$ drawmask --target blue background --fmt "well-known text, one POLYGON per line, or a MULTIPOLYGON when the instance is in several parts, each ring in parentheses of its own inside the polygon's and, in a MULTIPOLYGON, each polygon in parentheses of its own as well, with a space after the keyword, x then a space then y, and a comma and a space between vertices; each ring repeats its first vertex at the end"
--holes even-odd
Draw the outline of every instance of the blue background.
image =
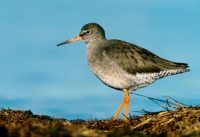
MULTIPOLYGON (((96 22, 100 24, 104 27, 108 39, 114 38, 121 39, 136 44, 152 51, 160 56, 176 62, 185 62, 189 64, 191 69, 189 73, 168 77, 160 80, 146 88, 141 89, 136 92, 144 95, 161 99, 165 96, 169 96, 181 102, 191 105, 196 105, 200 103, 200 87, 199 83, 200 79, 200 62, 200 0, 176 0, 153 0, 149 1, 141 0, 118 0, 120 1, 108 0, 101 1, 87 0, 82 1, 74 0, 61 0, 57 1, 39 0, 30 1, 24 0, 12 1, 8 0, 6 1, 1 1, 0 8, 0 107, 16 109, 30 109, 37 114, 45 114, 57 117, 61 117, 70 119, 79 118, 89 119, 90 118, 110 118, 116 111, 123 98, 123 93, 110 88, 102 84, 92 73, 87 66, 86 57, 86 50, 85 43, 81 42, 77 42, 61 47, 56 47, 57 44, 77 35, 84 24, 91 22, 96 22)), ((135 114, 131 111, 145 110, 154 111, 160 110, 161 108, 147 99, 135 95, 131 95, 131 100, 130 113, 135 114)))

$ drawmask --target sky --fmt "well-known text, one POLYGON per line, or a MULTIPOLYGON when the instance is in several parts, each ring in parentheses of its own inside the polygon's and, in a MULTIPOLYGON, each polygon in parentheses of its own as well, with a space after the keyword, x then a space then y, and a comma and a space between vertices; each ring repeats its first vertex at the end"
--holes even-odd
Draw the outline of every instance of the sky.
MULTIPOLYGON (((39 0, 29 1, 25 0, 9 1, 2 1, 0 7, 0 96, 0 107, 25 110, 31 110, 37 114, 42 114, 70 119, 79 118, 109 118, 114 114, 123 98, 123 93, 110 88, 101 83, 90 70, 87 64, 86 57, 86 45, 82 42, 76 42, 60 47, 56 47, 57 44, 75 36, 79 34, 81 27, 87 23, 94 22, 98 23, 105 29, 107 39, 121 39, 135 44, 147 49, 164 58, 178 62, 184 62, 189 64, 191 71, 187 73, 161 79, 147 87, 136 91, 136 93, 152 97, 163 99, 164 96, 169 96, 184 103, 191 105, 199 105, 200 87, 199 83, 200 79, 200 65, 199 61, 200 57, 200 0, 176 0, 165 0, 161 1, 157 0, 146 1, 128 0, 111 1, 104 0, 100 1, 88 0, 81 1, 75 0, 63 0, 55 1, 39 0)), ((145 98, 134 95, 131 95, 130 113, 134 115, 134 111, 144 110, 155 111, 161 109, 160 107, 145 98)))

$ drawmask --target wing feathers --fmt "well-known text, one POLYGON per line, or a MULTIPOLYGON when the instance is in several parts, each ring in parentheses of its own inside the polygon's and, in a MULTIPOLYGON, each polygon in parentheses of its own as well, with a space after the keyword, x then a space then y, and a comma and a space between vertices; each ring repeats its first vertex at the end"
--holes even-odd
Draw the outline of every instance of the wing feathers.
POLYGON ((153 53, 145 49, 140 47, 123 41, 117 40, 110 40, 110 42, 111 44, 103 49, 108 57, 118 64, 120 67, 128 73, 132 74, 141 73, 153 73, 162 71, 166 70, 177 69, 184 69, 188 67, 188 65, 184 63, 177 63, 169 61, 165 59, 161 58, 153 53))

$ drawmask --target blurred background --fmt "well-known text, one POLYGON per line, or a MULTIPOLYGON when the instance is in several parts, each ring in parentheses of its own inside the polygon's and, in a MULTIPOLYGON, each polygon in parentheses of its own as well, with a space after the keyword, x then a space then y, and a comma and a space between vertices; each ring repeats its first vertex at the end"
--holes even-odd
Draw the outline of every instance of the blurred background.
MULTIPOLYGON (((190 105, 196 105, 200 104, 200 65, 199 61, 200 57, 200 0, 180 0, 182 1, 166 0, 161 1, 157 0, 146 1, 144 0, 121 0, 117 1, 111 0, 104 0, 100 1, 88 0, 81 1, 75 0, 61 0, 57 1, 39 0, 29 1, 25 0, 11 1, 1 1, 0 8, 0 108, 7 108, 25 110, 31 110, 36 114, 41 114, 70 119, 74 119, 78 118, 85 119, 95 118, 100 119, 110 118, 116 111, 123 98, 123 93, 110 88, 101 83, 92 73, 89 69, 86 59, 86 44, 82 42, 78 42, 60 47, 56 47, 57 44, 77 35, 84 24, 91 22, 96 22, 103 26, 106 32, 106 37, 109 39, 115 38, 124 40, 146 48, 162 57, 178 62, 187 62, 190 66, 191 72, 162 79, 147 87, 139 90, 136 93, 156 98, 163 99, 163 96, 169 96, 183 103, 190 105)), ((163 109, 148 99, 131 94, 130 114, 134 115, 134 111, 139 111, 143 109, 150 111, 157 111, 163 109)))

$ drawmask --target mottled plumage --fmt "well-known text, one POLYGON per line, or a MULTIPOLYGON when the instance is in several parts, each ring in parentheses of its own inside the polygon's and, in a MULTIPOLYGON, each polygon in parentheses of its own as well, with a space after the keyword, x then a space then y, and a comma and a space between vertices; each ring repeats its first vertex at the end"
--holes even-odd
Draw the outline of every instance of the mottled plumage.
POLYGON ((114 39, 108 41, 105 37, 105 32, 103 28, 99 24, 95 23, 90 23, 83 26, 78 36, 74 38, 68 40, 58 45, 58 46, 79 40, 82 40, 87 43, 87 58, 88 64, 91 69, 94 73, 102 82, 111 87, 125 92, 125 96, 123 101, 114 117, 116 119, 124 105, 126 107, 125 111, 125 115, 124 119, 127 120, 128 115, 129 97, 129 92, 133 91, 146 86, 163 77, 175 74, 183 73, 184 72, 189 71, 187 63, 178 63, 167 60, 162 58, 147 50, 143 48, 127 42, 114 39))
POLYGON ((137 73, 152 73, 174 69, 183 69, 187 68, 187 64, 183 63, 177 63, 169 61, 165 59, 161 58, 153 53, 143 48, 137 46, 133 44, 128 43, 120 40, 109 40, 110 45, 103 49, 106 51, 107 56, 109 56, 109 58, 113 60, 124 70, 128 73, 133 74, 133 75, 137 73))

